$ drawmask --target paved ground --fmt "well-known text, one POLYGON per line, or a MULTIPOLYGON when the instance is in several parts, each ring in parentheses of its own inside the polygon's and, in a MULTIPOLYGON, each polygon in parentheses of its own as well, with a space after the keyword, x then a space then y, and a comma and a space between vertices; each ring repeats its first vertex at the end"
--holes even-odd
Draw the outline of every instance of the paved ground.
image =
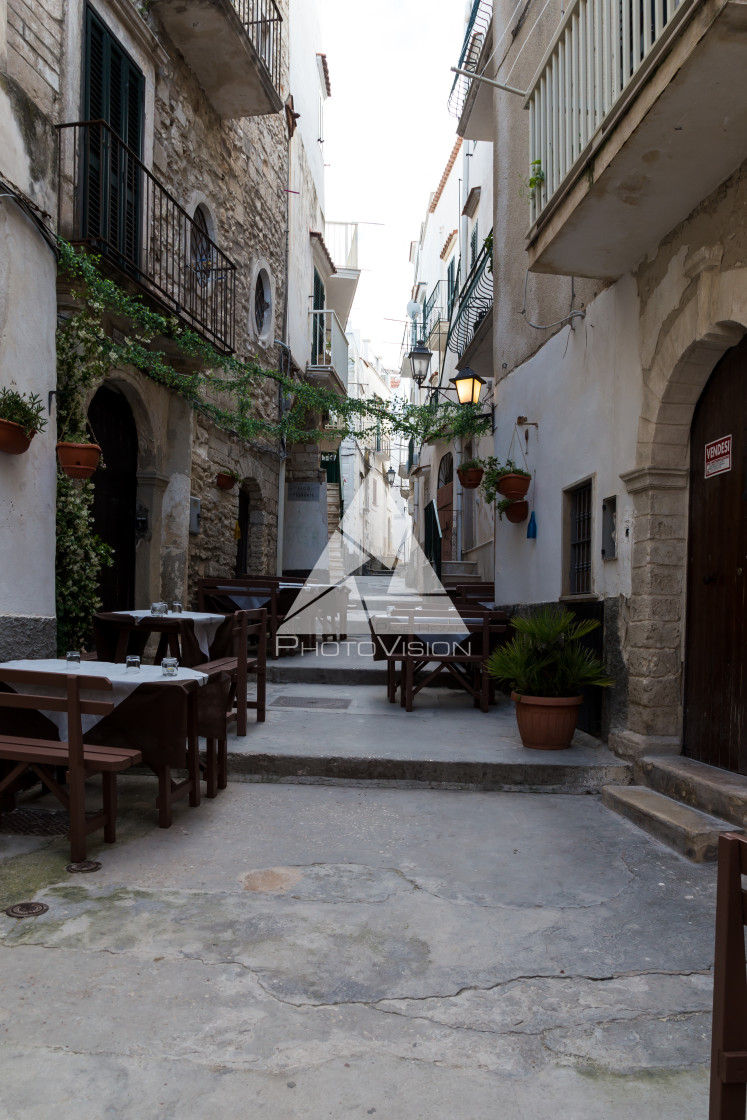
MULTIPOLYGON (((392 1120, 698 1120, 706 1115, 715 868, 691 865, 604 808, 597 796, 238 783, 197 810, 181 804, 172 830, 155 828, 151 778, 125 779, 119 843, 99 850, 103 868, 95 875, 67 875, 65 840, 0 835, 0 904, 37 899, 49 905, 46 915, 17 922, 0 912, 0 1048, 2 1120, 140 1120, 266 1117, 311 1120, 374 1116, 392 1120)), ((440 734, 440 714, 381 716, 391 734, 411 734, 416 721, 440 734)), ((496 721, 469 710, 469 739, 496 721)), ((326 740, 334 744, 345 716, 328 715, 326 740)))

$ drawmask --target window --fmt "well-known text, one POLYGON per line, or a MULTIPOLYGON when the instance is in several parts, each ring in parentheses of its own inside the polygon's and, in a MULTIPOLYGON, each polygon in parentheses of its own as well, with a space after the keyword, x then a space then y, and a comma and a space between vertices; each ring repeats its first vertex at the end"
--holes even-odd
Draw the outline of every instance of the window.
POLYGON ((470 268, 473 267, 478 256, 479 250, 478 227, 478 222, 475 221, 472 231, 470 243, 470 268))
POLYGON ((451 452, 447 452, 440 460, 438 472, 438 487, 439 489, 453 482, 453 456, 451 452))
POLYGON ((191 264, 199 287, 205 287, 209 281, 214 261, 214 248, 210 235, 210 225, 208 212, 205 206, 201 204, 196 207, 191 228, 191 264))
POLYGON ((571 491, 569 495, 570 499, 570 538, 569 594, 583 594, 591 592, 591 547, 592 525, 592 483, 589 481, 571 491))
POLYGON ((456 260, 453 256, 447 268, 447 304, 448 316, 450 319, 456 294, 456 286, 457 282, 456 275, 456 260))
POLYGON ((271 320, 271 291, 269 277, 265 269, 260 269, 257 276, 254 297, 254 320, 257 332, 261 336, 266 332, 271 320))
POLYGON ((616 495, 603 499, 602 508, 602 547, 601 552, 604 560, 612 560, 617 558, 617 524, 616 495))

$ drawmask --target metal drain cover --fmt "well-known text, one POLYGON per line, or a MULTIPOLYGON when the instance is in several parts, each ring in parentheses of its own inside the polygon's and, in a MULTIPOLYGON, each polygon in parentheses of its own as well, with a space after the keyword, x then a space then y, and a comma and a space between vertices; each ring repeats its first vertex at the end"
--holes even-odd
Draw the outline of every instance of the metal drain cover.
POLYGON ((22 807, 3 813, 0 823, 0 832, 18 835, 65 835, 69 829, 69 814, 63 810, 51 810, 22 807))
POLYGON ((83 861, 76 863, 71 863, 66 866, 66 871, 70 873, 91 873, 100 870, 102 865, 100 862, 92 861, 83 861))
POLYGON ((49 907, 45 904, 33 902, 24 902, 8 907, 5 911, 7 916, 20 919, 40 915, 48 911, 49 907))
POLYGON ((331 698, 296 696, 281 696, 273 700, 271 706, 291 708, 330 709, 346 709, 351 705, 351 700, 346 698, 331 698))

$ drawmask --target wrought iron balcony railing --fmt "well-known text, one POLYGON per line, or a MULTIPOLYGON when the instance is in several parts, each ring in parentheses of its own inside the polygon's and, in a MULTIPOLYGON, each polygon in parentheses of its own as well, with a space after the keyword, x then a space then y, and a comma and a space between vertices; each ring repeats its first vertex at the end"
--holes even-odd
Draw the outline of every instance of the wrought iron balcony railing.
POLYGON ((447 348, 461 357, 474 336, 483 319, 492 310, 493 301, 492 247, 489 242, 483 248, 470 272, 460 293, 454 304, 447 341, 447 348))
POLYGON ((526 103, 530 114, 530 201, 532 226, 593 138, 603 121, 652 52, 680 8, 685 7, 684 0, 572 0, 547 51, 529 90, 526 103))
MULTIPOLYGON (((493 11, 492 0, 474 0, 467 27, 457 69, 475 72, 486 37, 489 32, 493 11)), ((460 119, 473 79, 463 75, 456 75, 448 101, 448 110, 452 116, 460 119)))
POLYGON ((276 90, 280 90, 281 44, 282 17, 274 0, 231 0, 244 27, 269 75, 276 90))
POLYGON ((424 305, 423 312, 423 338, 427 339, 440 322, 448 319, 447 309, 448 299, 447 280, 441 280, 436 282, 424 305))
POLYGON ((92 121, 60 125, 59 228, 73 243, 86 245, 96 250, 124 274, 224 353, 234 351, 236 267, 211 239, 204 223, 191 217, 104 121, 92 121))

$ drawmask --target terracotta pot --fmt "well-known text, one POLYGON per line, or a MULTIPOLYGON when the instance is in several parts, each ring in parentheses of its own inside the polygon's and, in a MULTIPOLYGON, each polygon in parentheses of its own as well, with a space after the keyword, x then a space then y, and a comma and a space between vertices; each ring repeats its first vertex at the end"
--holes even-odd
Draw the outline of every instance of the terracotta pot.
POLYGON ((58 460, 63 471, 68 477, 84 479, 90 478, 98 466, 101 453, 101 449, 99 445, 87 443, 76 443, 61 441, 56 446, 58 460))
POLYGON ((497 483, 497 489, 500 494, 512 501, 518 501, 524 498, 527 493, 531 479, 525 476, 516 474, 508 474, 501 477, 497 483))
POLYGON ((579 706, 582 702, 582 696, 561 698, 549 697, 532 697, 511 693, 511 699, 515 701, 517 723, 523 746, 527 748, 545 750, 569 749, 576 726, 579 706))
POLYGON ((35 432, 32 431, 31 436, 27 436, 23 427, 15 422, 0 419, 0 450, 10 454, 22 454, 27 450, 35 432))
POLYGON ((528 501, 512 501, 505 511, 505 515, 508 521, 512 523, 519 523, 525 521, 528 515, 528 501))
POLYGON ((217 474, 216 483, 217 487, 222 490, 230 490, 234 488, 238 480, 232 475, 224 472, 220 472, 217 474))
POLYGON ((473 489, 478 487, 481 483, 484 471, 483 468, 470 468, 466 469, 458 468, 457 473, 461 484, 464 489, 473 489))

